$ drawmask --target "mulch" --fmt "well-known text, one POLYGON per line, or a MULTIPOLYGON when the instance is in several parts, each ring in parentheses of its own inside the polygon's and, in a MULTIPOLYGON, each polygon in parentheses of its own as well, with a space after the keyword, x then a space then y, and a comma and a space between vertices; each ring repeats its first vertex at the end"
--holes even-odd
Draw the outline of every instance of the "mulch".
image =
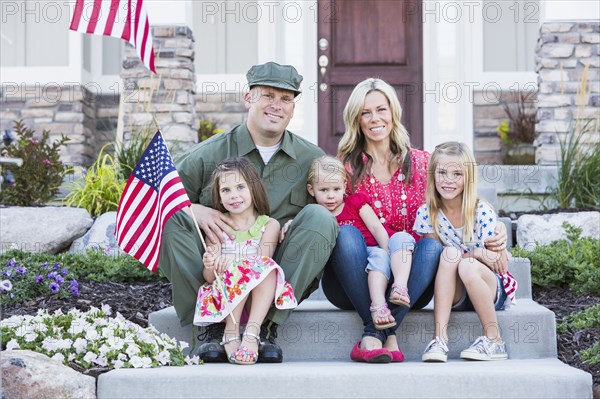
MULTIPOLYGON (((111 306, 114 312, 119 312, 127 319, 144 327, 148 326, 148 314, 172 305, 171 284, 166 281, 162 281, 150 283, 120 283, 112 282, 106 283, 79 281, 79 296, 66 299, 60 299, 53 297, 42 297, 17 305, 3 306, 1 315, 2 319, 15 315, 35 315, 39 309, 47 309, 50 313, 60 308, 64 313, 73 307, 85 312, 92 306, 100 307, 103 303, 111 306)), ((592 365, 586 364, 580 361, 576 354, 580 350, 590 347, 600 336, 598 329, 586 329, 575 332, 557 333, 558 357, 563 362, 592 374, 595 388, 600 386, 600 364, 592 365)), ((534 300, 553 311, 556 315, 557 324, 561 322, 565 316, 575 313, 600 302, 600 298, 584 295, 577 295, 567 289, 544 289, 534 286, 533 291, 534 300)))

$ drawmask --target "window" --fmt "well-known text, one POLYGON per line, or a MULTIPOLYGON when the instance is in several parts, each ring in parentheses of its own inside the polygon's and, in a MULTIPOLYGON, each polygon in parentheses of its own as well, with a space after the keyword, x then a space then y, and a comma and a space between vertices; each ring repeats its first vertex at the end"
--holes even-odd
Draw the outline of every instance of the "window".
POLYGON ((257 63, 258 47, 258 24, 261 19, 263 10, 254 2, 249 2, 237 0, 216 1, 193 1, 193 29, 195 41, 195 60, 196 74, 239 74, 244 73, 253 65, 257 63))
POLYGON ((17 2, 2 2, 1 6, 0 41, 0 66, 5 67, 68 66, 68 28, 70 16, 68 2, 57 2, 26 0, 17 2))
POLYGON ((483 72, 510 72, 517 71, 521 72, 534 71, 535 65, 535 49, 538 37, 540 14, 539 0, 515 1, 498 1, 484 0, 482 9, 483 21, 483 72))

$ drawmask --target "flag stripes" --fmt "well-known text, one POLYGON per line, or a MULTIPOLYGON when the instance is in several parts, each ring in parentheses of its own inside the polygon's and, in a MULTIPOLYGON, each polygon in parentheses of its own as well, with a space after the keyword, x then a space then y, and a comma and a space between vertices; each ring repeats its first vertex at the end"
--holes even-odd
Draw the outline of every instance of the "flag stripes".
POLYGON ((76 0, 70 30, 91 34, 117 37, 127 41, 135 47, 138 55, 148 69, 156 73, 154 61, 154 55, 153 42, 147 12, 147 7, 143 0, 76 0))

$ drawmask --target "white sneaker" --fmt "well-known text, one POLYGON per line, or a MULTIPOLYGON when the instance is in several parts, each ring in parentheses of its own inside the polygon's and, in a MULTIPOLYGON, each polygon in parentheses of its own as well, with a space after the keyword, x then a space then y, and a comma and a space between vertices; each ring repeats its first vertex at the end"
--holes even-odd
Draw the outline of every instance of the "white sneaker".
POLYGON ((447 356, 449 351, 447 346, 444 340, 436 336, 427 346, 422 356, 422 362, 447 362, 447 356))
POLYGON ((506 350, 505 343, 498 343, 491 339, 485 336, 479 336, 470 347, 462 351, 459 358, 470 360, 482 360, 486 361, 491 360, 506 360, 508 357, 506 350))

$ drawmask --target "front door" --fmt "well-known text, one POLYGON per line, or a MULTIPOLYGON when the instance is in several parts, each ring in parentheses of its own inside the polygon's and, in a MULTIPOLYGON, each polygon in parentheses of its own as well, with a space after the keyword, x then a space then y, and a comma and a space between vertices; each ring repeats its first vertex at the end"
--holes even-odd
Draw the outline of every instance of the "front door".
POLYGON ((343 110, 354 86, 359 82, 370 77, 381 78, 396 89, 403 111, 402 122, 411 135, 411 142, 414 147, 423 148, 423 97, 422 93, 423 71, 423 61, 422 14, 420 1, 377 0, 321 0, 319 4, 318 33, 318 89, 319 146, 329 154, 336 155, 337 145, 344 132, 343 110))

